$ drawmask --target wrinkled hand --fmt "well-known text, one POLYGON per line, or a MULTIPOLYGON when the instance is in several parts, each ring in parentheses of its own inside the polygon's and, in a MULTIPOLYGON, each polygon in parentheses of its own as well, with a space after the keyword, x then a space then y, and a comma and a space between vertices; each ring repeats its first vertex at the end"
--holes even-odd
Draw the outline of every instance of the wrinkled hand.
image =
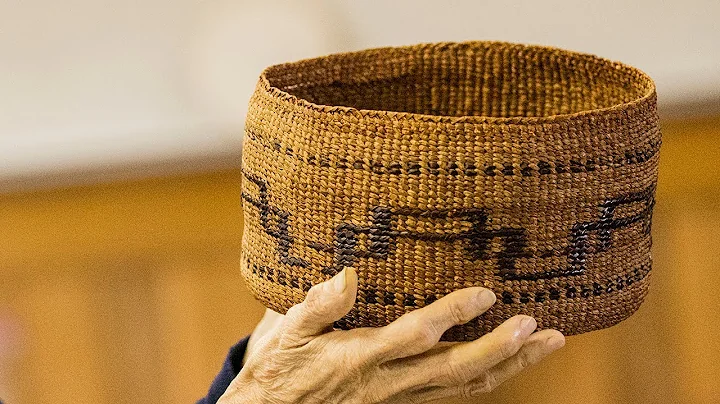
POLYGON ((292 307, 278 325, 270 330, 256 342, 242 370, 218 402, 222 404, 257 403, 420 403, 452 396, 474 397, 490 391, 509 378, 564 345, 564 336, 556 330, 544 330, 534 333, 536 322, 531 316, 517 316, 510 318, 490 333, 474 341, 459 343, 439 343, 440 336, 451 326, 465 323, 486 311, 495 301, 495 295, 488 289, 476 287, 456 291, 425 307, 406 314, 385 327, 333 331, 332 324, 348 313, 354 303, 357 290, 357 276, 353 269, 346 269, 332 279, 311 288, 304 302, 292 307))

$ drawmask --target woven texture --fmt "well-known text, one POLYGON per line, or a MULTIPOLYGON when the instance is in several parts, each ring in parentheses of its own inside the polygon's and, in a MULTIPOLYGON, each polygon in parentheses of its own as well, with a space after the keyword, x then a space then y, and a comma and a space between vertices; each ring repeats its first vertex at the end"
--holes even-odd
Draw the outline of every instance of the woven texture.
POLYGON ((647 293, 651 263, 651 225, 661 134, 658 127, 655 86, 649 76, 631 67, 594 56, 545 47, 493 42, 429 44, 346 53, 269 67, 262 74, 249 106, 242 159, 244 228, 241 270, 253 294, 270 309, 283 313, 303 299, 310 287, 351 266, 360 277, 357 301, 352 311, 335 325, 339 328, 382 326, 457 289, 478 285, 493 289, 499 300, 490 310, 470 323, 450 329, 442 339, 458 341, 475 339, 515 314, 533 315, 541 328, 556 328, 569 336, 614 325, 634 313, 647 293))

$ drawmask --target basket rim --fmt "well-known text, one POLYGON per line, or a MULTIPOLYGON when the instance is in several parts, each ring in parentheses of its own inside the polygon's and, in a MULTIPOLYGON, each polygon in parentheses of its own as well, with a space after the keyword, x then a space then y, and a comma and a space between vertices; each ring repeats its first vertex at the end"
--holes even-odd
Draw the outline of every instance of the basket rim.
POLYGON ((519 43, 503 41, 468 41, 454 42, 426 42, 413 45, 378 47, 354 51, 336 53, 268 66, 260 74, 257 90, 262 90, 273 98, 291 103, 308 111, 317 113, 353 115, 359 117, 385 119, 396 121, 416 121, 434 123, 455 123, 505 125, 529 125, 565 122, 603 116, 616 112, 636 109, 647 103, 655 101, 657 96, 655 83, 647 73, 636 67, 592 54, 545 45, 519 43), (413 112, 356 108, 347 106, 319 104, 300 97, 271 84, 268 74, 276 69, 315 62, 331 57, 359 55, 364 53, 397 50, 408 50, 420 47, 441 46, 472 46, 474 45, 499 46, 508 46, 559 53, 578 58, 589 59, 615 69, 619 69, 634 73, 644 80, 647 87, 643 95, 630 101, 605 107, 579 111, 571 113, 542 116, 525 116, 497 117, 482 115, 467 115, 459 116, 426 114, 413 112))

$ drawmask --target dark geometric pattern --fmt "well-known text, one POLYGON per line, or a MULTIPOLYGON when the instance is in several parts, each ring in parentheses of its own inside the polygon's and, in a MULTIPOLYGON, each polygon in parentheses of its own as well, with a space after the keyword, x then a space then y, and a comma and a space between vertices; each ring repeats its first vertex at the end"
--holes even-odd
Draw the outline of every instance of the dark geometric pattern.
POLYGON ((525 251, 526 243, 525 229, 502 228, 496 230, 488 229, 488 210, 482 209, 426 210, 403 208, 392 210, 386 207, 378 207, 371 209, 370 224, 366 226, 344 223, 337 227, 333 245, 309 242, 308 246, 319 251, 331 252, 335 255, 334 265, 323 268, 323 274, 334 275, 347 266, 352 266, 356 259, 365 258, 386 259, 398 239, 434 242, 464 242, 466 251, 473 260, 497 259, 500 273, 504 277, 514 272, 516 258, 531 256, 525 251), (431 219, 444 220, 451 219, 469 222, 471 227, 466 231, 454 233, 423 233, 412 231, 394 229, 393 224, 403 217, 411 217, 419 219, 431 219), (503 248, 496 256, 491 256, 490 251, 491 241, 496 238, 503 240, 503 248), (358 249, 358 240, 361 235, 366 235, 368 241, 366 249, 358 249))
POLYGON ((241 193, 242 199, 254 206, 259 210, 260 222, 267 234, 276 239, 277 243, 277 249, 279 256, 279 261, 284 264, 292 266, 296 266, 305 268, 311 264, 300 258, 291 256, 290 252, 294 239, 290 233, 289 226, 290 214, 269 204, 268 199, 268 186, 266 181, 255 175, 248 173, 243 170, 243 174, 247 179, 258 187, 258 198, 256 199, 244 191, 241 193))
POLYGON ((598 221, 576 223, 571 230, 569 250, 567 254, 568 260, 568 268, 567 275, 583 273, 586 269, 587 256, 593 252, 601 252, 606 251, 611 247, 612 235, 615 230, 625 228, 638 222, 642 222, 644 235, 650 234, 653 208, 655 204, 654 193, 655 187, 654 185, 641 191, 606 200, 599 207, 600 213, 598 221), (616 218, 615 213, 617 209, 624 206, 629 207, 637 202, 644 205, 639 213, 628 217, 616 218), (592 232, 597 232, 597 242, 595 246, 590 246, 589 237, 592 232))
MULTIPOLYGON (((309 242, 307 246, 318 251, 333 254, 333 264, 322 269, 323 274, 334 275, 344 268, 354 265, 358 259, 387 259, 399 239, 433 242, 463 243, 465 250, 472 261, 495 259, 498 276, 505 280, 535 280, 580 275, 586 271, 588 258, 593 254, 605 251, 612 247, 612 236, 615 231, 642 222, 644 234, 649 234, 654 200, 654 185, 641 191, 606 200, 599 205, 599 215, 596 221, 575 223, 569 231, 568 246, 563 249, 555 249, 533 253, 527 249, 526 229, 505 227, 498 229, 489 228, 490 210, 481 208, 442 210, 425 210, 410 208, 375 207, 370 210, 369 224, 341 223, 335 228, 333 244, 309 242), (396 228, 397 224, 407 217, 424 220, 446 220, 463 221, 469 224, 469 230, 455 233, 420 232, 396 228), (567 257, 567 267, 540 273, 521 274, 516 271, 516 261, 521 258, 546 257, 562 254, 567 257), (641 203, 639 213, 625 217, 616 217, 618 209, 624 207, 631 208, 641 203), (502 246, 499 252, 492 253, 491 245, 496 239, 502 246), (591 236, 596 232, 595 242, 591 244, 591 236), (365 240, 363 247, 361 238, 365 240)), ((258 209, 261 223, 265 232, 276 240, 279 260, 283 264, 305 268, 311 265, 306 260, 290 255, 294 240, 290 232, 290 214, 269 204, 267 182, 255 175, 242 171, 247 179, 258 187, 258 198, 254 198, 246 192, 242 192, 242 198, 258 209)), ((549 298, 554 298, 551 292, 549 298)))

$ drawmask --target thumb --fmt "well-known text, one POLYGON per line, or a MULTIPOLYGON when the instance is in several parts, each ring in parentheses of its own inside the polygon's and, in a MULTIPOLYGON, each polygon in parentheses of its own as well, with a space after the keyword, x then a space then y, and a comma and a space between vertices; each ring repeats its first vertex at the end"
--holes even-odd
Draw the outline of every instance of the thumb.
POLYGON ((346 268, 329 280, 313 286, 308 292, 304 301, 290 308, 286 315, 281 340, 290 345, 302 345, 312 338, 332 329, 333 323, 341 318, 349 312, 355 302, 357 290, 357 273, 351 268, 346 268))

